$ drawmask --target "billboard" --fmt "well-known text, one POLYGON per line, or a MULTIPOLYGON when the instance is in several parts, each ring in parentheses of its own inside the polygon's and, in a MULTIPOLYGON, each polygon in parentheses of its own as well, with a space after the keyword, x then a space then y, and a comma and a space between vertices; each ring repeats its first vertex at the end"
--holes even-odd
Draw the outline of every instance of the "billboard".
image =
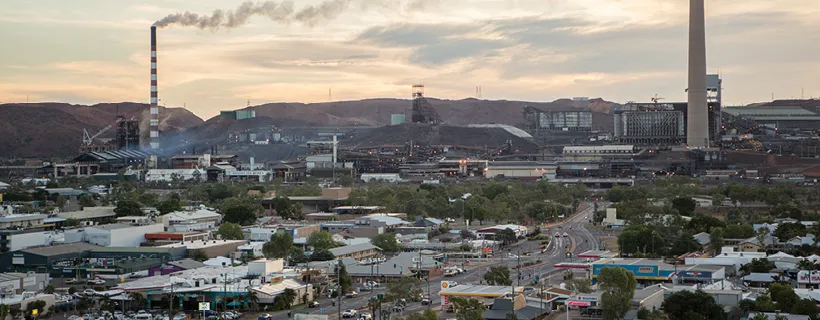
POLYGON ((687 279, 711 279, 712 277, 712 272, 690 271, 682 271, 677 273, 680 278, 687 279))
POLYGON ((801 284, 820 284, 820 271, 812 271, 802 270, 798 272, 797 278, 797 282, 801 284))

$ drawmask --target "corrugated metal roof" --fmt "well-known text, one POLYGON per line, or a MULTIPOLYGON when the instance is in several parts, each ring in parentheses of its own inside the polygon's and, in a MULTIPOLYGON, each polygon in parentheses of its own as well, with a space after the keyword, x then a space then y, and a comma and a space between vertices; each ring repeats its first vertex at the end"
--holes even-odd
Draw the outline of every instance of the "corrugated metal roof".
POLYGON ((80 242, 82 243, 76 243, 61 245, 32 248, 20 250, 24 252, 37 255, 46 256, 53 256, 66 254, 77 253, 85 251, 95 250, 103 248, 99 246, 80 242))

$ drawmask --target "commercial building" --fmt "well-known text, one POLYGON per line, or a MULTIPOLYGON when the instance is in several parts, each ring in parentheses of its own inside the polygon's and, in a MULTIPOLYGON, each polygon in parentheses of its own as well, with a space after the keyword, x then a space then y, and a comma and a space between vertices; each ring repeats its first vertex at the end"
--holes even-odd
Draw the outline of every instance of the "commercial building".
POLYGON ((509 224, 507 225, 496 225, 496 226, 479 229, 476 231, 477 237, 484 239, 495 239, 496 234, 501 231, 508 229, 512 230, 517 237, 524 236, 528 233, 527 227, 523 226, 509 224))
POLYGON ((680 266, 668 264, 660 260, 642 259, 612 258, 608 258, 591 263, 591 278, 593 283, 596 283, 601 270, 608 267, 619 267, 627 270, 633 273, 635 279, 642 283, 663 282, 671 281, 675 277, 685 281, 700 282, 710 283, 716 281, 723 280, 726 276, 724 268, 720 266, 708 265, 690 265, 680 266))
POLYGON ((519 293, 524 289, 520 287, 502 286, 476 285, 468 285, 458 284, 452 281, 441 281, 441 288, 440 292, 442 309, 447 309, 450 302, 450 298, 455 297, 461 297, 478 299, 480 301, 484 301, 488 299, 494 299, 503 297, 515 293, 519 293))
POLYGON ((45 214, 10 214, 8 215, 0 216, 0 229, 6 229, 18 227, 35 227, 43 225, 44 221, 48 216, 45 214))
POLYGON ((165 231, 174 232, 188 232, 213 229, 221 223, 222 219, 222 215, 206 208, 199 208, 190 210, 173 212, 159 217, 158 221, 164 225, 166 229, 165 231))
POLYGON ((346 258, 352 258, 356 260, 361 260, 374 257, 378 254, 381 249, 370 243, 363 243, 359 244, 349 245, 333 248, 329 250, 337 259, 346 258))
POLYGON ((176 243, 159 246, 159 248, 186 248, 189 252, 192 250, 196 250, 200 251, 209 257, 226 256, 234 252, 239 251, 239 247, 248 243, 244 240, 202 240, 204 241, 184 242, 176 243))
POLYGON ((151 169, 146 172, 145 177, 145 182, 171 182, 176 180, 179 181, 200 181, 204 180, 206 176, 206 171, 199 169, 151 169))
POLYGON ((104 247, 82 242, 31 248, 0 254, 0 272, 23 272, 34 271, 38 273, 47 273, 53 276, 84 276, 88 274, 119 274, 145 270, 164 261, 170 261, 182 258, 185 253, 185 249, 155 248, 130 248, 104 247))
POLYGON ((190 242, 195 241, 210 240, 210 232, 158 232, 156 233, 146 233, 145 238, 146 242, 150 245, 161 245, 174 243, 181 242, 190 242))
POLYGON ((146 242, 145 235, 149 233, 155 233, 164 231, 163 224, 134 225, 122 224, 111 224, 109 225, 102 225, 85 227, 83 231, 82 240, 89 243, 105 247, 139 247, 142 243, 146 242))
MULTIPOLYGON (((323 188, 321 196, 288 196, 288 199, 292 202, 297 202, 303 204, 302 213, 313 213, 323 211, 329 211, 333 208, 344 205, 348 198, 352 188, 344 187, 340 188, 323 188)), ((262 205, 266 212, 273 212, 275 203, 273 198, 267 198, 262 200, 262 205)))
POLYGON ((546 179, 551 180, 555 179, 558 168, 558 163, 530 161, 490 161, 484 173, 485 178, 492 178, 499 177, 517 179, 546 179))
MULTIPOLYGON (((8 295, 12 295, 21 293, 25 291, 43 291, 49 283, 49 278, 47 274, 37 273, 2 273, 0 276, 0 292, 4 297, 8 295)), ((4 303, 8 303, 5 300, 4 303)))
POLYGON ((237 170, 233 171, 225 171, 225 177, 232 181, 242 181, 263 182, 267 182, 272 180, 274 176, 273 171, 255 170, 237 170))
POLYGON ((2 230, 0 233, 0 253, 21 250, 26 248, 42 246, 49 246, 57 242, 64 241, 64 234, 60 232, 56 231, 30 230, 2 230))
POLYGON ((75 220, 89 224, 101 224, 114 222, 116 214, 114 211, 115 207, 111 206, 101 206, 97 207, 85 207, 80 211, 63 212, 57 213, 57 217, 75 220))
POLYGON ((200 262, 194 260, 188 259, 181 259, 183 260, 172 261, 168 262, 152 267, 148 269, 148 276, 166 275, 186 270, 191 270, 199 268, 206 267, 206 265, 200 262))
POLYGON ((316 232, 320 231, 320 226, 315 224, 306 225, 298 224, 284 224, 280 225, 257 227, 253 227, 248 229, 250 241, 264 241, 266 242, 270 240, 272 235, 280 231, 288 233, 295 239, 298 238, 305 238, 316 232))

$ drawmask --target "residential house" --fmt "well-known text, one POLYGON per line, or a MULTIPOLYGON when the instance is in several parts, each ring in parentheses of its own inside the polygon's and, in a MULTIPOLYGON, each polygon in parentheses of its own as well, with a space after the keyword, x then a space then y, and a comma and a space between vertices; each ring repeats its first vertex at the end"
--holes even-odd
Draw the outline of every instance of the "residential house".
POLYGON ((444 221, 439 219, 426 217, 417 216, 415 222, 413 223, 413 227, 419 227, 430 228, 435 229, 440 227, 441 226, 446 225, 444 221))
POLYGON ((358 243, 360 244, 348 245, 344 246, 330 249, 329 251, 334 254, 337 259, 346 258, 352 258, 356 260, 361 260, 373 257, 375 257, 381 249, 370 243, 358 243))

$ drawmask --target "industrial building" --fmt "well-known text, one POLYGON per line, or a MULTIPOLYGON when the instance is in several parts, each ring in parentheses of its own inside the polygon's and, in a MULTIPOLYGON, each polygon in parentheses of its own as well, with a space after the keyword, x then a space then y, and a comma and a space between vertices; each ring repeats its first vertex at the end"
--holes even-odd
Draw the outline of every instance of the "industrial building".
POLYGON ((238 110, 224 111, 220 111, 220 120, 239 120, 255 118, 256 117, 256 113, 254 109, 248 109, 244 110, 238 110))
POLYGON ((529 132, 535 133, 534 135, 538 136, 549 133, 552 131, 583 131, 587 132, 592 131, 592 112, 588 110, 569 110, 561 111, 543 110, 530 106, 524 106, 524 129, 529 132))
MULTIPOLYGON (((685 144, 687 133, 687 103, 661 103, 657 102, 643 103, 630 102, 619 108, 613 110, 614 132, 614 140, 620 143, 627 143, 642 146, 676 146, 685 144)), ((719 141, 721 129, 721 106, 719 101, 708 102, 708 136, 711 141, 719 141)))
POLYGON ((0 272, 22 272, 35 271, 39 273, 47 273, 53 276, 73 276, 78 275, 82 277, 92 273, 119 274, 143 270, 165 261, 177 260, 183 257, 185 253, 185 249, 159 248, 150 248, 142 247, 136 248, 102 247, 87 243, 81 242, 76 243, 30 248, 0 254, 0 272))
POLYGON ((74 158, 72 162, 66 163, 56 163, 51 165, 53 177, 74 176, 90 176, 99 173, 118 173, 121 169, 141 167, 150 156, 148 153, 136 150, 117 150, 119 151, 90 152, 82 154, 74 158))
POLYGON ((798 133, 806 131, 813 132, 820 130, 820 100, 813 100, 817 102, 815 107, 804 107, 797 105, 775 105, 753 106, 736 106, 723 108, 723 112, 735 118, 740 118, 755 122, 763 127, 767 133, 772 134, 798 133))

